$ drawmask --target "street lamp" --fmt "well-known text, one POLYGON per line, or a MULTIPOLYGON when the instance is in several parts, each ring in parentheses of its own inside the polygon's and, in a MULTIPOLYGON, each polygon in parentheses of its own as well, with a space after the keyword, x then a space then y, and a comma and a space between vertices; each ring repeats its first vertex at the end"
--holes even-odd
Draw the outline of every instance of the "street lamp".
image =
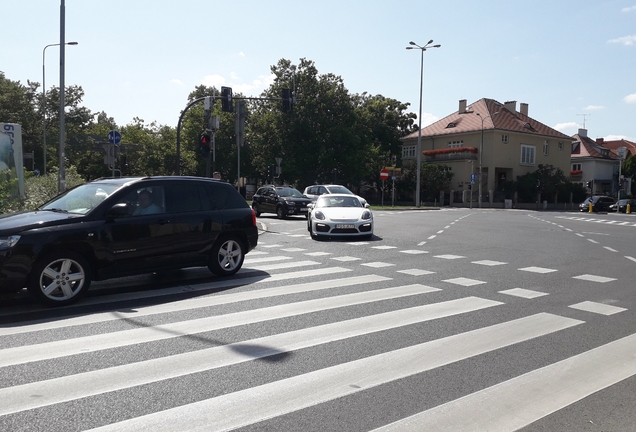
POLYGON ((484 131, 484 121, 486 118, 490 118, 495 115, 499 114, 499 112, 496 112, 491 115, 484 117, 479 113, 475 114, 480 117, 481 123, 481 140, 479 154, 479 176, 478 193, 479 195, 478 200, 479 208, 483 207, 482 206, 482 157, 483 153, 484 131))
POLYGON ((420 189, 421 167, 421 155, 422 151, 421 146, 422 113, 422 98, 423 76, 423 57, 424 51, 429 48, 438 48, 442 46, 439 44, 432 46, 433 40, 431 40, 424 46, 420 46, 412 41, 408 43, 412 46, 405 47, 407 50, 416 49, 421 49, 421 67, 420 88, 419 111, 418 120, 419 122, 417 148, 417 158, 416 191, 416 207, 420 207, 420 189))
MULTIPOLYGON (((43 72, 42 87, 42 111, 43 115, 42 124, 42 131, 43 139, 42 137, 43 155, 43 175, 46 175, 46 100, 45 71, 45 53, 47 48, 53 46, 58 46, 61 44, 57 43, 58 44, 50 44, 45 46, 43 50, 43 55, 42 68, 43 72)), ((78 45, 78 42, 69 42, 65 45, 78 45)))

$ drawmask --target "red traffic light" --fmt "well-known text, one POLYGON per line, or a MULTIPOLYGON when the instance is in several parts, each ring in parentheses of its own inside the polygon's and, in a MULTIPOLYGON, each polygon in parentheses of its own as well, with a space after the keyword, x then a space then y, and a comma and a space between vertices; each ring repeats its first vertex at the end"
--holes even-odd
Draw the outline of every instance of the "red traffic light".
POLYGON ((199 144, 204 145, 209 145, 211 141, 210 136, 206 134, 201 134, 199 140, 199 144))

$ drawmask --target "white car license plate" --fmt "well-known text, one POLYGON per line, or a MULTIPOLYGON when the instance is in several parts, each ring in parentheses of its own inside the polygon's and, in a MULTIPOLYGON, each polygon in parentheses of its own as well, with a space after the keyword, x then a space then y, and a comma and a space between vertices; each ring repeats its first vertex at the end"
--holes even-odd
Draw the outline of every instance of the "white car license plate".
POLYGON ((351 224, 337 224, 336 227, 336 229, 354 229, 355 227, 355 225, 351 224))

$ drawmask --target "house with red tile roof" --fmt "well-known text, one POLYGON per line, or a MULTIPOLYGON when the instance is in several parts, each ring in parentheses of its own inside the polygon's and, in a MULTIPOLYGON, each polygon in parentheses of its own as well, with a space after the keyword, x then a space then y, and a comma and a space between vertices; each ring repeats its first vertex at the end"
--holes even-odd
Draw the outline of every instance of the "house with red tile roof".
MULTIPOLYGON (((493 195, 490 191, 496 191, 501 184, 507 181, 515 181, 517 177, 536 171, 539 164, 548 164, 561 169, 567 176, 571 169, 571 150, 572 138, 530 117, 528 104, 521 103, 518 111, 516 101, 501 103, 495 100, 484 98, 467 105, 466 100, 460 100, 457 111, 426 127, 421 129, 421 140, 422 162, 432 162, 441 163, 450 167, 454 173, 452 189, 456 191, 467 190, 472 177, 476 179, 473 189, 483 191, 478 196, 488 197, 492 205, 493 195)), ((402 158, 404 165, 416 163, 418 142, 420 130, 402 138, 402 158)))
POLYGON ((627 152, 632 154, 636 153, 636 144, 624 140, 606 141, 602 138, 593 139, 588 137, 588 131, 584 129, 579 129, 578 133, 573 136, 574 141, 572 147, 570 179, 574 182, 579 182, 586 186, 590 182, 592 195, 605 195, 616 196, 618 191, 619 167, 620 161, 617 150, 621 147, 625 147, 627 152))

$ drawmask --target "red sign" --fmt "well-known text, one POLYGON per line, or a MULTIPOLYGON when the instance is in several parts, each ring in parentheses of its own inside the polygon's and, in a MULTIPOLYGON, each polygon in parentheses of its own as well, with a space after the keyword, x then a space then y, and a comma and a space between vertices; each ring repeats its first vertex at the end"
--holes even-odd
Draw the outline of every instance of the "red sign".
POLYGON ((382 169, 380 173, 380 176, 381 180, 387 180, 389 176, 389 174, 388 170, 384 169, 382 169))

